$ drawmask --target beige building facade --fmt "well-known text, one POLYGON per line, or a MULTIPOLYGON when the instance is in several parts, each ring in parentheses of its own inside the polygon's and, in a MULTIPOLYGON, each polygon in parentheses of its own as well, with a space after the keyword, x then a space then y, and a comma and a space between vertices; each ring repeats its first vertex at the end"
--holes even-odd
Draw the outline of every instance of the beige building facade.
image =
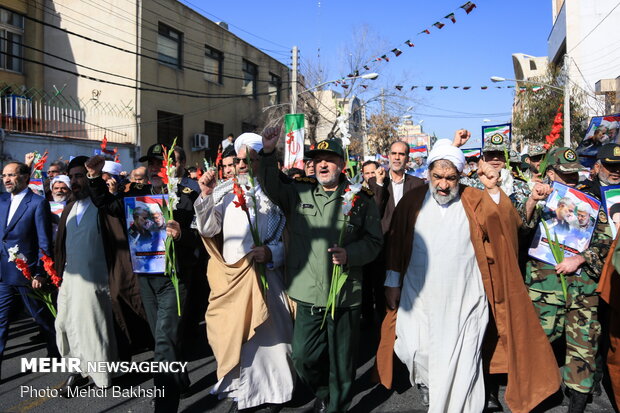
POLYGON ((219 142, 231 132, 235 137, 246 131, 260 131, 266 115, 279 116, 288 108, 283 104, 290 101, 290 75, 288 66, 241 39, 229 30, 225 23, 215 23, 176 0, 137 1, 117 0, 102 2, 63 0, 35 0, 31 2, 0 0, 0 8, 14 12, 23 22, 23 43, 32 48, 22 47, 23 56, 38 63, 22 62, 21 70, 8 70, 0 66, 0 84, 23 85, 24 90, 38 89, 45 98, 42 104, 30 96, 31 117, 44 116, 44 120, 35 119, 30 122, 32 130, 19 130, 98 142, 105 136, 110 146, 133 147, 132 159, 125 161, 133 164, 153 143, 171 144, 174 138, 186 150, 189 165, 200 165, 204 157, 215 159, 219 142), (263 107, 274 106, 276 110, 264 112, 263 107))

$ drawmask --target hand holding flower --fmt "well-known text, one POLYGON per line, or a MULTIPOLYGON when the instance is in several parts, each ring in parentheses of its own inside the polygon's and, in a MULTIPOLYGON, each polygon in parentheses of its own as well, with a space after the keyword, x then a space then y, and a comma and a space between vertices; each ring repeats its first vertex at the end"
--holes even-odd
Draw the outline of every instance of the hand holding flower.
POLYGON ((272 258, 272 253, 269 247, 265 245, 256 247, 257 246, 252 247, 251 257, 258 263, 265 264, 271 262, 272 258))
POLYGON ((168 220, 166 224, 166 234, 176 240, 181 236, 181 231, 180 224, 176 221, 172 220, 168 220))
POLYGON ((328 249, 328 252, 332 254, 332 263, 335 265, 345 265, 347 262, 347 252, 345 248, 337 247, 339 246, 335 245, 333 247, 328 249))

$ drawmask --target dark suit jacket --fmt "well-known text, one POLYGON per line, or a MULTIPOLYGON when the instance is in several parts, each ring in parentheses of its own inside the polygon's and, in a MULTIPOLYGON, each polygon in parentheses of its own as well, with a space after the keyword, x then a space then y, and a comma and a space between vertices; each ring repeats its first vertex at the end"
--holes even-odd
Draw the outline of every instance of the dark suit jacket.
MULTIPOLYGON (((371 178, 368 182, 370 188, 374 193, 374 198, 380 211, 382 229, 384 235, 388 232, 390 225, 393 213, 396 207, 391 184, 390 172, 388 171, 382 187, 376 183, 376 178, 371 178)), ((405 174, 403 192, 403 196, 409 191, 419 186, 425 185, 424 181, 417 177, 405 174)))
POLYGON ((26 194, 13 216, 11 221, 7 223, 8 215, 11 202, 11 194, 7 193, 0 194, 0 238, 2 242, 0 249, 0 281, 12 285, 25 285, 29 282, 17 268, 14 262, 9 262, 8 249, 18 245, 20 253, 24 255, 31 269, 31 273, 33 277, 38 275, 47 277, 40 259, 40 250, 45 251, 47 255, 52 256, 52 246, 51 242, 52 236, 51 215, 49 202, 42 197, 33 193, 29 188, 26 194))

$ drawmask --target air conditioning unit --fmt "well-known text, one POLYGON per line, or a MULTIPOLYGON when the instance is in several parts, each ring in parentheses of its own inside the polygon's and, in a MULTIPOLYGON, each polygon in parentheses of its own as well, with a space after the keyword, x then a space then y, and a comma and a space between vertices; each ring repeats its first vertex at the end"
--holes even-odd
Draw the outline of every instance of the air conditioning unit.
POLYGON ((194 134, 193 139, 192 151, 198 151, 202 150, 209 149, 209 136, 205 134, 200 134, 196 133, 198 134, 194 134))

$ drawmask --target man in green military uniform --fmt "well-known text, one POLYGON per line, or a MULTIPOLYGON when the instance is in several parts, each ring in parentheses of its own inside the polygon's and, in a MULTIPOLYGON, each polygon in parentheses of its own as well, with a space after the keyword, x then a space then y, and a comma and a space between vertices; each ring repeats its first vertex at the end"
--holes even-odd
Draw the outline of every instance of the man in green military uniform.
MULTIPOLYGON (((570 393, 569 413, 584 412, 588 396, 592 392, 596 367, 595 359, 598 348, 601 328, 598 317, 599 296, 596 291, 601 270, 612 240, 606 213, 603 206, 598 213, 598 221, 588 248, 576 255, 566 258, 560 263, 553 266, 532 258, 527 263, 525 280, 531 298, 539 316, 543 328, 551 342, 564 338, 566 345, 565 363, 562 372, 563 380, 570 393), (559 274, 564 274, 567 286, 567 293, 565 297, 559 274)), ((574 150, 568 148, 557 148, 549 155, 548 166, 546 174, 551 182, 558 182, 583 191, 588 189, 578 183, 578 171, 583 169, 574 150)), ((541 219, 540 209, 535 206, 551 193, 551 186, 540 183, 536 183, 529 198, 523 207, 522 215, 526 217, 525 225, 533 229, 539 226, 541 219)), ((589 192, 590 195, 600 199, 600 195, 589 192)))
MULTIPOLYGON (((142 300, 150 328, 155 341, 154 360, 169 362, 182 360, 179 338, 179 329, 181 318, 178 314, 176 293, 170 277, 162 273, 146 273, 134 268, 134 275, 138 278, 142 300)), ((85 165, 88 172, 89 184, 93 204, 101 210, 115 217, 125 219, 124 197, 132 197, 164 193, 167 189, 158 173, 160 173, 164 156, 163 144, 155 144, 148 148, 147 155, 140 158, 140 162, 148 161, 147 174, 150 184, 132 183, 127 191, 116 196, 109 193, 101 175, 104 159, 100 156, 91 157, 85 165)), ((196 265, 198 255, 196 251, 201 245, 198 233, 192 226, 194 215, 193 205, 199 194, 181 180, 177 187, 178 204, 173 213, 174 219, 166 222, 166 233, 174 239, 176 253, 179 281, 179 299, 183 310, 186 296, 186 286, 190 275, 196 265)), ((188 391, 189 379, 187 372, 181 373, 154 373, 154 388, 163 389, 164 397, 154 398, 155 412, 171 412, 177 410, 181 394, 188 391)), ((185 156, 182 148, 176 147, 174 151, 173 161, 177 166, 185 156)))
MULTIPOLYGON (((509 143, 505 137, 498 133, 485 139, 482 151, 482 159, 500 173, 500 186, 503 191, 511 200, 518 210, 518 205, 524 203, 528 198, 530 191, 526 181, 513 171, 506 168, 507 162, 506 155, 509 151, 509 143)), ((485 189, 476 172, 467 176, 461 178, 460 183, 464 185, 474 187, 480 189, 485 189)), ((458 142, 455 137, 456 146, 462 146, 467 140, 458 142)))
POLYGON ((316 178, 301 178, 291 181, 281 179, 274 150, 278 139, 279 130, 269 130, 264 134, 261 155, 260 177, 264 190, 272 201, 282 209, 286 216, 289 239, 287 262, 287 293, 297 304, 296 316, 292 344, 292 359, 299 376, 312 390, 317 397, 314 408, 316 412, 346 412, 352 397, 352 387, 355 376, 355 359, 361 313, 362 266, 372 261, 380 251, 383 239, 378 210, 369 191, 362 188, 346 223, 342 210, 343 195, 349 188, 349 182, 341 172, 345 164, 343 148, 338 140, 331 139, 323 141, 307 154, 313 161, 316 178), (335 264, 341 264, 349 275, 339 294, 334 319, 328 314, 322 326, 331 282, 332 269, 335 264), (342 225, 346 225, 343 244, 338 243, 342 225))
POLYGON ((530 169, 524 172, 525 177, 530 180, 540 179, 544 178, 540 176, 539 171, 540 165, 547 152, 543 145, 537 144, 530 147, 528 154, 529 158, 530 169))

